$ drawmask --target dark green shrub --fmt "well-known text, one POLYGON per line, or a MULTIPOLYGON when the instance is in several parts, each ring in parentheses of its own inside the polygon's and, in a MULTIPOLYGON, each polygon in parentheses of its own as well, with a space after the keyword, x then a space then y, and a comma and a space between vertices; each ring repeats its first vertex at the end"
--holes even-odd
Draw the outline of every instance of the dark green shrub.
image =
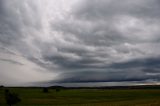
POLYGON ((55 92, 60 92, 61 89, 59 88, 54 89, 57 91, 55 92))
POLYGON ((10 106, 11 106, 15 104, 16 104, 22 100, 17 96, 19 95, 15 93, 11 93, 7 88, 5 91, 5 95, 6 103, 10 106))
POLYGON ((43 88, 43 92, 46 93, 50 92, 49 91, 48 88, 44 87, 46 88, 43 88))

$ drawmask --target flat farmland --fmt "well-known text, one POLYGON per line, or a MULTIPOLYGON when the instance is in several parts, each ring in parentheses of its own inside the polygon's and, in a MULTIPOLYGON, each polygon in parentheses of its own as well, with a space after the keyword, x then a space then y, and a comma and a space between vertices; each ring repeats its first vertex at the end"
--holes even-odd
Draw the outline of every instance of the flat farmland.
MULTIPOLYGON (((21 102, 13 106, 160 106, 160 90, 158 89, 113 89, 115 90, 107 89, 65 89, 61 90, 58 92, 54 89, 49 89, 49 91, 48 93, 44 93, 42 88, 8 88, 10 91, 11 92, 17 93, 21 99, 21 102)), ((0 88, 0 106, 7 106, 5 100, 4 92, 4 88, 0 88)))

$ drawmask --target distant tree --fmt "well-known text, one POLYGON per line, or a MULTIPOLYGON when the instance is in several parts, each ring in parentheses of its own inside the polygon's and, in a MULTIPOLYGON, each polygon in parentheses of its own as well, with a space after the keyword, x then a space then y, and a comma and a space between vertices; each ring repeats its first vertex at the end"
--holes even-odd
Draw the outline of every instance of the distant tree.
POLYGON ((46 93, 50 92, 49 91, 48 88, 44 87, 46 88, 43 88, 43 92, 46 93))
POLYGON ((11 93, 7 88, 5 91, 5 95, 6 103, 10 106, 11 106, 15 104, 16 104, 22 100, 17 96, 19 95, 15 93, 11 93))
POLYGON ((55 90, 57 91, 55 92, 60 92, 60 88, 57 87, 55 90))
POLYGON ((4 86, 2 85, 0 85, 0 88, 4 88, 4 86))
POLYGON ((56 92, 60 92, 62 90, 68 89, 66 87, 60 86, 50 86, 50 88, 55 90, 56 92))

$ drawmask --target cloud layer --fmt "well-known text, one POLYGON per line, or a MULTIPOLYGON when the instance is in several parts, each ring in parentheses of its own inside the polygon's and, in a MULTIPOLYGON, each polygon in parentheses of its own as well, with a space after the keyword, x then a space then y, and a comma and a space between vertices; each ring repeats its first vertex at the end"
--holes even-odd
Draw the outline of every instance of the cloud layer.
POLYGON ((160 14, 159 16, 160 2, 157 0, 133 0, 135 1, 125 0, 122 2, 115 0, 71 0, 67 2, 64 0, 55 1, 57 0, 45 0, 47 1, 39 0, 25 0, 21 1, 17 0, 0 0, 0 64, 1 68, 0 73, 4 77, 0 77, 0 84, 19 85, 27 83, 38 82, 60 83, 74 83, 97 82, 130 82, 145 83, 143 82, 152 83, 159 83, 160 79, 160 57, 160 42, 159 44, 160 37, 159 32, 160 34, 160 14), (10 75, 11 66, 15 68, 10 75), (25 78, 18 77, 27 75, 25 78), (14 78, 18 83, 12 81, 14 78))

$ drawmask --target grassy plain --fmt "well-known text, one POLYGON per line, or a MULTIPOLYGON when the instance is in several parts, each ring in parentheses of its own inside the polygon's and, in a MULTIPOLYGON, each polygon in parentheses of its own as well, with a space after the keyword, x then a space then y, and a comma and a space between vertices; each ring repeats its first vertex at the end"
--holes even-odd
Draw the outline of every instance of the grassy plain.
MULTIPOLYGON (((135 89, 117 89, 111 90, 93 89, 70 89, 62 90, 59 92, 57 92, 53 89, 49 89, 49 93, 44 93, 42 92, 42 88, 9 88, 10 91, 19 94, 19 96, 22 100, 21 102, 15 105, 16 106, 160 106, 160 89, 135 89)), ((7 106, 5 102, 4 95, 4 88, 0 88, 0 106, 7 106)))

